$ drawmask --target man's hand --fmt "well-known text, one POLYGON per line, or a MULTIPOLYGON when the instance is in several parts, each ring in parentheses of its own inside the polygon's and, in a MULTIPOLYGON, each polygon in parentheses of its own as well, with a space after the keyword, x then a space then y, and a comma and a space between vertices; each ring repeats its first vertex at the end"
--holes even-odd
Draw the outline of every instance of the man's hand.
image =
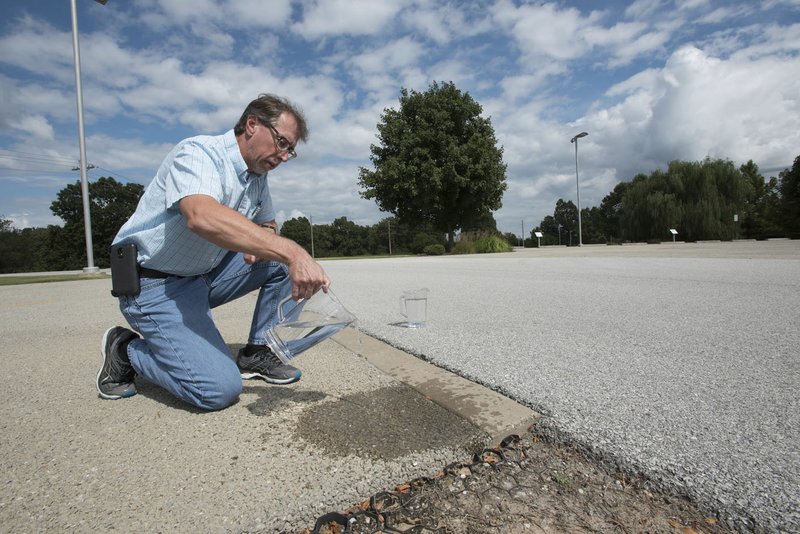
POLYGON ((290 277, 292 282, 292 298, 296 300, 309 298, 320 289, 327 293, 330 281, 327 275, 321 266, 312 258, 305 253, 305 256, 299 255, 295 260, 288 264, 290 277))

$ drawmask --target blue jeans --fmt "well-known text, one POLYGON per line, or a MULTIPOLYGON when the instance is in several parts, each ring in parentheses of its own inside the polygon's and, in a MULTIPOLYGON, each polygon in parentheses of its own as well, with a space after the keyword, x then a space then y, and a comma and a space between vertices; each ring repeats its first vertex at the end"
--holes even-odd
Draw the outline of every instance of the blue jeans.
POLYGON ((128 354, 135 371, 144 378, 162 387, 177 397, 194 406, 208 410, 222 409, 236 401, 242 389, 242 381, 238 367, 212 318, 211 309, 260 289, 252 319, 248 343, 265 344, 264 331, 277 321, 277 308, 281 300, 291 294, 291 283, 286 265, 276 262, 263 262, 249 265, 244 262, 242 253, 229 252, 218 266, 207 274, 188 277, 171 276, 163 279, 141 277, 141 293, 135 297, 120 297, 120 309, 132 328, 141 334, 142 339, 135 339, 128 344, 128 354))

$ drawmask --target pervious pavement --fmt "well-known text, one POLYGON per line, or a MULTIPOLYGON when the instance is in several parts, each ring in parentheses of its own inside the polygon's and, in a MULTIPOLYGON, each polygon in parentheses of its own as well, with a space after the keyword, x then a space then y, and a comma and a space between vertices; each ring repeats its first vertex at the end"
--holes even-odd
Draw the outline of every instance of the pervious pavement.
POLYGON ((777 240, 764 242, 700 243, 531 249, 500 255, 381 259, 325 262, 337 295, 360 319, 360 328, 378 338, 503 393, 547 416, 539 423, 560 439, 573 440, 626 468, 642 472, 673 491, 689 494, 738 530, 800 532, 800 241, 777 240), (402 290, 429 287, 428 327, 417 331, 392 326, 401 319, 398 301, 402 290))
MULTIPOLYGON (((93 382, 100 364, 100 338, 107 327, 125 323, 110 293, 110 279, 77 281, 0 287, 0 532, 79 531, 208 532, 293 531, 309 527, 325 512, 343 510, 374 494, 416 477, 429 475, 449 463, 466 459, 475 448, 530 424, 536 414, 510 400, 349 329, 296 359, 305 376, 298 384, 280 387, 249 380, 238 403, 223 411, 209 414, 186 407, 151 385, 138 381, 139 396, 117 401, 98 400, 93 382)), ((255 293, 214 311, 220 329, 234 352, 245 342, 255 293)))

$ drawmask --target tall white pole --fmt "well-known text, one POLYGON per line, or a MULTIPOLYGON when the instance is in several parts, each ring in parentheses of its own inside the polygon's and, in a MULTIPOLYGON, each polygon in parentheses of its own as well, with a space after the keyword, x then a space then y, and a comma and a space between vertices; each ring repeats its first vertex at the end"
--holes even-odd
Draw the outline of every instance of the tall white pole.
POLYGON ((72 34, 75 71, 78 126, 80 157, 79 167, 80 165, 81 188, 83 204, 87 266, 82 270, 86 272, 95 272, 100 271, 94 264, 90 209, 90 203, 88 187, 87 169, 84 130, 83 109, 80 64, 76 0, 71 0, 72 34))
POLYGON ((580 191, 578 169, 578 140, 576 137, 575 142, 575 150, 576 172, 577 201, 578 221, 579 246, 582 246, 582 238, 581 215, 581 210, 580 191))
POLYGON ((313 225, 313 216, 309 215, 310 228, 311 240, 311 252, 312 258, 315 258, 314 244, 313 225))
MULTIPOLYGON (((581 212, 580 191, 578 168, 578 139, 587 136, 588 132, 581 132, 572 138, 571 142, 575 144, 575 161, 576 175, 577 197, 578 223, 578 228, 579 246, 582 246, 581 212)), ((570 234, 570 242, 571 240, 571 232, 570 234)))

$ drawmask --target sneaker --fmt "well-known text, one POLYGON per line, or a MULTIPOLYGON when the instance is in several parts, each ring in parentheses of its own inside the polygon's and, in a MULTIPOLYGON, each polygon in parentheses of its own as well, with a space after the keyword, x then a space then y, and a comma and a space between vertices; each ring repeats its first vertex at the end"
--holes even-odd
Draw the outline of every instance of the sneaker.
POLYGON ((106 331, 101 342, 101 355, 103 359, 103 364, 97 375, 96 387, 101 398, 113 400, 134 396, 137 392, 134 382, 135 372, 129 360, 127 353, 127 345, 130 340, 139 337, 133 331, 117 326, 106 331))
POLYGON ((237 360, 237 364, 239 368, 242 379, 260 378, 271 384, 278 384, 282 385, 289 384, 296 382, 301 379, 302 372, 293 366, 284 363, 267 346, 259 346, 252 354, 248 355, 246 348, 239 349, 237 360))

